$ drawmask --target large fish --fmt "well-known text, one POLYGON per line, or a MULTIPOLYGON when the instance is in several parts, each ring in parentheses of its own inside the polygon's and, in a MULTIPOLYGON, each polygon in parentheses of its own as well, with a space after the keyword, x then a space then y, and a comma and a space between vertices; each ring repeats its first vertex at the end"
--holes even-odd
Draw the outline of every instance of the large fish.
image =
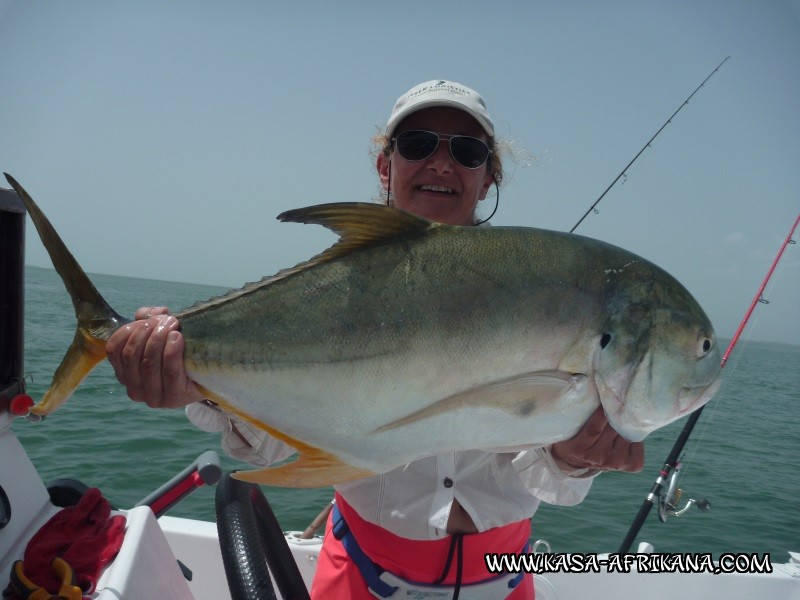
MULTIPOLYGON (((321 224, 340 235, 338 243, 305 263, 177 313, 186 342, 185 363, 188 374, 220 409, 245 419, 298 449, 298 459, 285 465, 236 474, 242 480, 291 487, 316 487, 383 472, 428 455, 468 449, 506 451, 549 444, 572 437, 600 404, 614 429, 633 442, 705 404, 719 387, 720 360, 711 323, 695 300, 672 276, 642 258, 611 245, 577 235, 520 227, 462 227, 437 224, 387 206, 354 203, 322 205, 284 212, 279 220, 321 224)), ((31 412, 45 415, 64 403, 86 375, 105 355, 105 340, 126 321, 104 301, 29 195, 7 174, 7 178, 23 200, 73 300, 79 323, 75 338, 42 401, 31 412)))

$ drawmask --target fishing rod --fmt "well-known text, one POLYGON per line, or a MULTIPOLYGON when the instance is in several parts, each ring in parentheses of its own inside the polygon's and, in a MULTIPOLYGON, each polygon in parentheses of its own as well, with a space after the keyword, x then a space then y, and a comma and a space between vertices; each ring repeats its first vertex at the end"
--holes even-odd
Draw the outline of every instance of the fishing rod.
MULTIPOLYGON (((638 534, 651 509, 660 496, 662 488, 668 477, 670 472, 676 464, 679 456, 704 408, 703 406, 690 416, 672 448, 649 493, 646 497, 620 547, 618 553, 623 554, 628 553, 633 541, 638 534)), ((743 330, 750 318, 757 303, 767 303, 762 294, 787 246, 795 243, 792 236, 800 221, 799 213, 789 233, 772 263, 756 294, 748 308, 721 360, 720 369, 724 367, 743 330)))
POLYGON ((651 144, 660 133, 663 130, 691 99, 704 85, 721 67, 730 57, 728 55, 703 81, 686 99, 678 108, 645 144, 641 149, 617 176, 589 208, 573 227, 569 233, 573 233, 588 215, 594 210, 596 211, 596 207, 605 196, 621 177, 623 177, 628 169, 651 144))

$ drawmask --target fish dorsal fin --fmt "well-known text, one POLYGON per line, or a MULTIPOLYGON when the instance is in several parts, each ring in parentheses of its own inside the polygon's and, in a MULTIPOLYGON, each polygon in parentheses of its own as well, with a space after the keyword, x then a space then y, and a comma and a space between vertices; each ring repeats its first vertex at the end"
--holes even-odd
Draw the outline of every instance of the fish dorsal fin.
POLYGON ((286 211, 277 217, 281 221, 308 224, 320 224, 339 235, 340 239, 325 251, 293 267, 282 270, 275 274, 222 295, 194 305, 176 314, 179 318, 253 293, 278 281, 359 250, 402 239, 409 239, 421 236, 442 225, 393 207, 378 204, 354 203, 329 203, 286 211))
POLYGON ((422 235, 438 225, 428 220, 396 208, 384 205, 365 203, 330 203, 287 211, 277 216, 280 221, 322 225, 339 235, 340 239, 331 247, 305 264, 315 264, 336 258, 356 250, 381 244, 389 240, 406 239, 422 235))

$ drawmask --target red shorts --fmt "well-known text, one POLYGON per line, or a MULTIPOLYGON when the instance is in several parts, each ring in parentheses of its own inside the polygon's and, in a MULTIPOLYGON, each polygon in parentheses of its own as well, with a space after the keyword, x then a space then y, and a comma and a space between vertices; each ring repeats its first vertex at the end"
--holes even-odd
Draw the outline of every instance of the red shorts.
MULTIPOLYGON (((442 575, 451 546, 451 535, 439 540, 427 541, 402 538, 361 518, 337 493, 336 504, 363 552, 377 565, 403 579, 423 583, 434 582, 442 575)), ((327 600, 345 599, 358 600, 374 600, 375 596, 369 590, 359 569, 349 556, 342 543, 332 534, 332 516, 329 516, 311 592, 312 599, 327 600)), ((530 537, 530 518, 480 533, 463 536, 462 584, 481 582, 494 576, 487 570, 484 558, 485 553, 519 553, 530 537)), ((533 578, 531 574, 526 574, 506 600, 530 600, 534 599, 533 578)), ((457 575, 454 563, 442 583, 453 584, 457 575)))

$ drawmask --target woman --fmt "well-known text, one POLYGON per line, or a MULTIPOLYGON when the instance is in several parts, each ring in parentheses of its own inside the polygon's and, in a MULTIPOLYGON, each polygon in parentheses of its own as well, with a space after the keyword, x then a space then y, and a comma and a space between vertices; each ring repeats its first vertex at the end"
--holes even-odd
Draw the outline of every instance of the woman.
MULTIPOLYGON (((468 587, 472 598, 533 598, 533 576, 511 574, 498 578, 486 571, 485 553, 522 553, 530 536, 530 518, 542 500, 560 505, 581 502, 598 471, 613 469, 638 472, 643 466, 643 445, 629 443, 611 429, 599 408, 575 437, 545 449, 515 453, 493 453, 475 450, 425 458, 388 473, 336 486, 336 506, 329 520, 311 595, 316 598, 371 598, 375 595, 400 597, 413 588, 421 592, 434 584, 455 597, 468 587)), ((453 82, 433 81, 418 85, 399 98, 391 113, 376 161, 379 179, 391 205, 439 222, 457 225, 476 225, 476 207, 502 179, 502 167, 492 122, 482 98, 474 90, 453 82)), ((182 357, 184 345, 177 322, 163 307, 139 309, 136 322, 121 328, 108 342, 109 359, 131 398, 155 407, 187 406, 188 417, 203 429, 223 432, 223 446, 228 453, 256 465, 268 465, 292 454, 291 447, 199 403, 204 398, 184 372, 182 357)))

